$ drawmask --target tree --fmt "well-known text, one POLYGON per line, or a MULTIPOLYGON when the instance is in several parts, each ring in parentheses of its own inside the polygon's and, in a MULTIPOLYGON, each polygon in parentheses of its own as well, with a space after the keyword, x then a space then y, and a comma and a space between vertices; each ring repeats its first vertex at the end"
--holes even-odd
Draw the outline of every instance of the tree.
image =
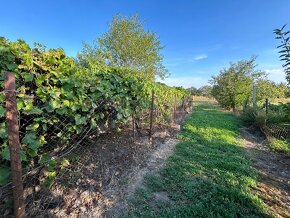
POLYGON ((194 87, 191 87, 187 89, 191 94, 192 95, 196 96, 197 94, 198 96, 198 89, 194 87))
POLYGON ((285 25, 280 29, 275 29, 274 32, 276 35, 276 39, 280 40, 281 44, 276 48, 279 48, 280 49, 279 54, 280 52, 280 60, 284 62, 283 66, 286 76, 286 80, 288 81, 288 85, 290 85, 290 38, 288 34, 290 33, 290 31, 284 31, 284 28, 287 26, 285 25))
POLYGON ((236 107, 241 105, 248 106, 249 102, 252 95, 252 88, 254 83, 263 77, 265 73, 255 70, 255 56, 249 60, 243 60, 236 63, 231 63, 229 69, 223 69, 218 76, 213 77, 211 81, 210 81, 213 86, 212 90, 212 94, 214 98, 218 101, 220 105, 228 109, 232 109, 235 111, 236 107))
POLYGON ((288 89, 286 85, 282 83, 278 84, 275 83, 275 82, 264 79, 260 80, 259 80, 256 85, 256 100, 258 101, 262 101, 264 102, 266 98, 271 99, 281 98, 285 98, 287 94, 288 89))
POLYGON ((146 31, 143 26, 144 22, 139 20, 139 16, 137 14, 131 17, 127 17, 119 15, 115 16, 109 26, 109 30, 100 37, 91 45, 85 44, 82 52, 78 56, 79 62, 84 65, 87 64, 87 60, 99 63, 104 63, 111 66, 123 67, 135 70, 146 75, 148 78, 153 79, 158 75, 162 79, 168 75, 168 72, 162 63, 163 57, 160 52, 163 47, 159 39, 154 32, 146 31))
POLYGON ((210 97, 212 96, 212 87, 208 85, 205 85, 201 87, 197 90, 199 96, 210 97))
POLYGON ((191 95, 198 96, 211 97, 212 87, 208 85, 204 85, 206 86, 203 86, 198 89, 194 87, 191 87, 187 89, 191 94, 191 95))

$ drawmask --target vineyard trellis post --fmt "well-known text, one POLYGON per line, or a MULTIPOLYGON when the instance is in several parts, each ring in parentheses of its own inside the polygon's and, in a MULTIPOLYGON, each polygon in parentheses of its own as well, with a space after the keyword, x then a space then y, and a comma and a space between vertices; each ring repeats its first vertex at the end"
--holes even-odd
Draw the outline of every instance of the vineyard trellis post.
POLYGON ((268 114, 269 105, 269 101, 267 97, 265 101, 266 114, 268 114))
POLYGON ((185 110, 185 97, 183 97, 182 100, 182 111, 184 114, 185 110))
POLYGON ((15 77, 14 73, 6 72, 5 77, 4 85, 6 96, 6 118, 8 129, 8 139, 10 155, 11 171, 12 182, 12 186, 14 205, 14 213, 16 218, 21 218, 26 217, 25 212, 25 208, 23 192, 22 169, 20 155, 19 127, 18 123, 17 114, 16 90, 15 83, 15 77))
POLYGON ((256 108, 257 104, 256 103, 256 86, 254 82, 253 85, 253 108, 256 108))
POLYGON ((133 137, 133 144, 135 141, 135 119, 134 112, 133 110, 132 117, 132 123, 133 137))
POLYGON ((150 120, 149 135, 149 141, 151 144, 152 140, 152 136, 153 120, 154 104, 154 90, 152 90, 152 97, 151 101, 150 116, 150 120))
POLYGON ((177 98, 175 94, 174 99, 174 106, 173 110, 174 108, 173 119, 173 123, 177 122, 176 121, 176 110, 177 98))
POLYGON ((176 110, 177 105, 176 107, 177 103, 177 98, 175 94, 174 97, 174 123, 176 123, 176 112, 177 108, 176 110))

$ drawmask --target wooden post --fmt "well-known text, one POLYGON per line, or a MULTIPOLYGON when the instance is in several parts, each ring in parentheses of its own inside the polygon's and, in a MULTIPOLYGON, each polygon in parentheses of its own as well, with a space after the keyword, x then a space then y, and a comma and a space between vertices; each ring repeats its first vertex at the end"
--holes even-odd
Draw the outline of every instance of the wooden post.
POLYGON ((133 142, 135 142, 135 122, 134 113, 133 111, 132 118, 132 122, 133 136, 133 142))
POLYGON ((267 115, 268 113, 269 105, 269 101, 267 97, 266 99, 265 103, 266 113, 267 115))
POLYGON ((172 123, 175 123, 176 119, 176 94, 174 97, 173 113, 172 118, 172 123))
POLYGON ((152 133, 153 123, 153 119, 154 103, 154 91, 153 89, 152 94, 151 106, 150 111, 150 121, 149 136, 149 141, 151 144, 152 140, 152 133))
POLYGON ((182 102, 182 113, 185 113, 185 97, 183 97, 182 102))
POLYGON ((256 86, 257 85, 253 84, 253 108, 256 108, 256 86))
POLYGON ((26 217, 25 214, 25 207, 23 193, 22 170, 20 155, 20 150, 19 129, 17 115, 16 91, 15 82, 15 75, 10 72, 5 72, 5 81, 6 103, 6 119, 8 127, 8 139, 10 154, 11 171, 12 181, 12 187, 14 203, 14 213, 16 218, 22 218, 26 217))

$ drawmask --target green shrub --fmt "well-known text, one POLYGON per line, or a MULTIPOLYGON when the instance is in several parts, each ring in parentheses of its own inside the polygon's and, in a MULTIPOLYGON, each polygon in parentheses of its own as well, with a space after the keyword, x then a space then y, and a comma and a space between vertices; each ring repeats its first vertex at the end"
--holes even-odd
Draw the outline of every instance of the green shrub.
POLYGON ((253 126, 257 128, 261 128, 262 127, 266 124, 267 118, 265 111, 252 108, 247 108, 242 112, 240 117, 242 121, 243 121, 245 125, 249 126, 253 126))
POLYGON ((253 125, 256 117, 256 110, 255 112, 254 108, 249 108, 251 107, 247 108, 240 114, 240 117, 244 124, 248 126, 253 125))
POLYGON ((271 123, 282 123, 290 121, 289 119, 289 115, 290 109, 289 104, 281 104, 279 105, 270 105, 268 115, 268 122, 271 123))
POLYGON ((271 149, 278 152, 282 152, 288 154, 290 153, 290 142, 289 138, 288 140, 281 140, 274 138, 269 138, 267 142, 267 146, 271 149))
POLYGON ((258 128, 260 128, 266 125, 267 124, 279 124, 284 123, 289 121, 289 116, 287 112, 287 110, 281 108, 279 109, 275 108, 274 110, 270 109, 267 115, 265 109, 255 108, 257 109, 252 108, 247 108, 242 112, 240 117, 244 124, 248 126, 254 126, 258 128))

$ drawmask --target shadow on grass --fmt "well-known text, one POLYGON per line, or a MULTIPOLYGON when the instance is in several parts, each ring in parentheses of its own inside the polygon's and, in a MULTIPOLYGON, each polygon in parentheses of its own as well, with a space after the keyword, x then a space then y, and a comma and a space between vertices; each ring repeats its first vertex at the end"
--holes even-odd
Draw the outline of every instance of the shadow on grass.
POLYGON ((263 202, 256 196, 252 194, 251 188, 256 185, 257 175, 255 171, 251 166, 237 140, 239 123, 232 114, 222 112, 211 106, 203 106, 198 108, 187 121, 180 136, 182 140, 177 146, 174 155, 170 157, 165 168, 161 171, 159 175, 149 175, 145 181, 145 187, 138 191, 135 198, 130 206, 133 209, 124 217, 271 217, 263 202), (168 199, 161 201, 155 198, 156 193, 167 193, 168 199))

